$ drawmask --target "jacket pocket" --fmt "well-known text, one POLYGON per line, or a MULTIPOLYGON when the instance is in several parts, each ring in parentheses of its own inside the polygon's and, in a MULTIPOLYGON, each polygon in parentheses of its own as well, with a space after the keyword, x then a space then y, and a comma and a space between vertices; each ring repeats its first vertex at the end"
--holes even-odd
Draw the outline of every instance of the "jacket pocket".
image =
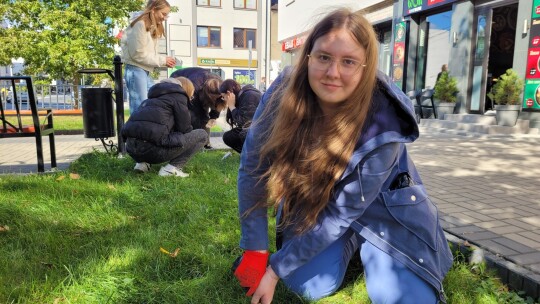
POLYGON ((436 207, 428 197, 423 185, 414 185, 409 187, 383 192, 382 195, 386 206, 389 212, 396 221, 434 250, 438 251, 437 241, 439 228, 438 212, 436 207))

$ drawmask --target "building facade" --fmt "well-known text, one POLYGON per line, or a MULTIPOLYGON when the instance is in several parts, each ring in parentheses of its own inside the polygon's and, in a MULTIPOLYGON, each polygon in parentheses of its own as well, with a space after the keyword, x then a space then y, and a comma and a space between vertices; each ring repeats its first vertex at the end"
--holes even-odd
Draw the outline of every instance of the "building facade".
MULTIPOLYGON (((456 77, 460 91, 458 97, 460 113, 484 114, 488 110, 493 108, 493 103, 487 95, 493 85, 507 69, 512 68, 526 81, 522 104, 521 118, 529 119, 532 127, 540 127, 540 0, 471 0, 467 1, 451 0, 369 0, 367 1, 335 1, 332 5, 345 5, 357 10, 363 10, 378 32, 380 45, 379 69, 393 77, 394 81, 404 92, 434 87, 436 78, 443 64, 447 64, 451 76, 456 77)), ((282 0, 279 4, 279 27, 278 40, 283 42, 284 62, 292 63, 296 52, 301 45, 310 28, 308 21, 315 22, 320 12, 327 12, 330 7, 325 0, 282 0), (298 10, 306 13, 296 20, 290 20, 298 10), (308 5, 314 8, 307 10, 308 5)))
POLYGON ((271 63, 269 37, 270 31, 266 31, 270 23, 271 12, 269 0, 169 0, 170 4, 178 8, 178 12, 171 12, 166 22, 167 36, 160 49, 162 53, 172 54, 182 61, 175 69, 169 69, 166 74, 170 74, 176 69, 188 67, 202 67, 208 69, 224 78, 233 78, 243 85, 248 84, 258 85, 263 77, 269 78, 270 67, 271 63))

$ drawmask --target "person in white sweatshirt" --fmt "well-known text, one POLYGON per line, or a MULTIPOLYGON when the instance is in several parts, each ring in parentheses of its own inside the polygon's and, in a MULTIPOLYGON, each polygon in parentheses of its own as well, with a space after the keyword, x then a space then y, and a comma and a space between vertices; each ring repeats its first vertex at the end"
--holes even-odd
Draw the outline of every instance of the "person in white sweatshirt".
POLYGON ((159 67, 173 67, 176 63, 175 58, 158 54, 158 39, 166 35, 163 23, 168 17, 171 8, 169 3, 165 0, 149 0, 143 12, 132 20, 122 37, 121 44, 125 69, 125 79, 129 95, 130 114, 134 112, 144 100, 148 99, 148 90, 154 83, 150 75, 154 68, 159 67))

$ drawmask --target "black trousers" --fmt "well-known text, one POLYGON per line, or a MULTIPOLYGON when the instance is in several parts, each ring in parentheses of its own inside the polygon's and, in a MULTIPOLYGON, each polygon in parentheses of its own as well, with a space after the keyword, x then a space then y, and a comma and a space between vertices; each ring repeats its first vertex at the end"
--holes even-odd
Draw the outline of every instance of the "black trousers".
POLYGON ((241 153, 244 142, 246 138, 247 133, 247 129, 240 128, 236 127, 238 128, 233 128, 232 130, 228 131, 223 134, 223 141, 226 145, 230 147, 239 153, 241 153))

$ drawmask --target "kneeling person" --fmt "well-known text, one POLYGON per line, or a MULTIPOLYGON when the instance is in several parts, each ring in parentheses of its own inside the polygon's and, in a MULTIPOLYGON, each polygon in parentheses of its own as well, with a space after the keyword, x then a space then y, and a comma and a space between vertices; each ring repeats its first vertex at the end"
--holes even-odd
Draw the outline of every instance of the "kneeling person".
POLYGON ((148 97, 130 117, 122 129, 122 135, 126 143, 126 149, 128 153, 137 163, 134 169, 141 172, 147 172, 150 168, 150 164, 169 163, 160 169, 159 176, 172 176, 185 177, 190 176, 181 170, 189 159, 205 145, 207 135, 205 131, 200 129, 194 131, 191 125, 191 116, 187 105, 189 100, 193 95, 194 89, 193 85, 189 79, 182 77, 166 79, 150 88, 148 97))

